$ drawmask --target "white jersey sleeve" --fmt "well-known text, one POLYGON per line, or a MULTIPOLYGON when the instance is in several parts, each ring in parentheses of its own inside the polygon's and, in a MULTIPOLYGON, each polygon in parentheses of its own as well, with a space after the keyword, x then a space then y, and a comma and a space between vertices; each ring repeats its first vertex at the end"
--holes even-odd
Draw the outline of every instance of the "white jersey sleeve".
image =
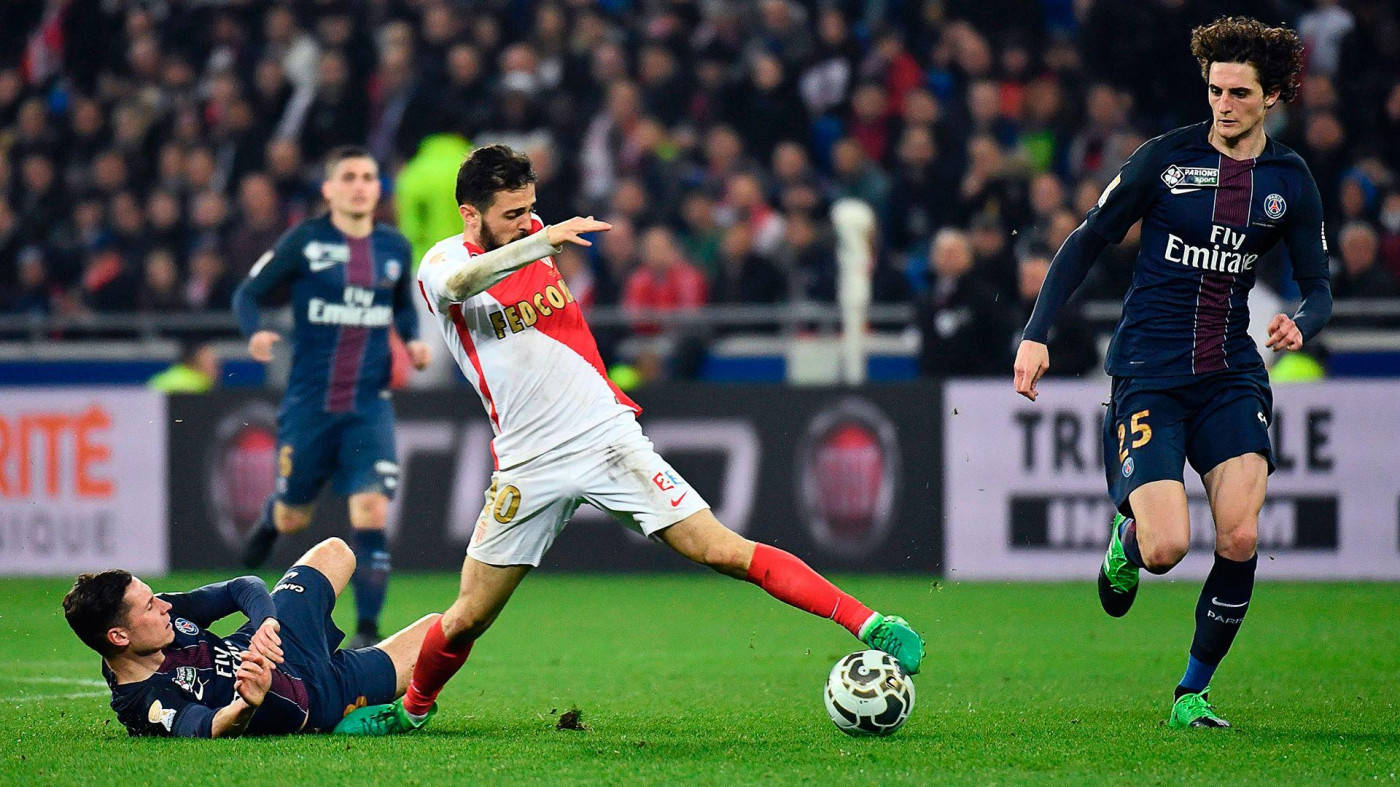
POLYGON ((552 260, 550 247, 526 244, 543 233, 543 224, 535 216, 534 235, 488 253, 457 235, 439 242, 426 253, 418 272, 420 291, 436 319, 448 349, 478 394, 495 432, 492 448, 498 470, 515 466, 616 418, 634 416, 641 409, 608 379, 595 341, 578 304, 552 260), (508 249, 515 255, 540 253, 538 257, 522 264, 509 255, 489 256, 508 249), (472 279, 463 292, 462 278, 472 279))

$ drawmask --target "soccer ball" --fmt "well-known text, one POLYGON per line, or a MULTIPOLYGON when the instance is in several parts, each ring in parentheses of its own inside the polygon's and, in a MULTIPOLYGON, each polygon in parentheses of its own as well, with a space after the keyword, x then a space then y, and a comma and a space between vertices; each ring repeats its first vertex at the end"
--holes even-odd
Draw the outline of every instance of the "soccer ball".
POLYGON ((898 730, 908 718, 915 701, 915 688, 910 678, 892 655, 873 649, 852 653, 839 660, 832 669, 826 683, 824 694, 826 708, 831 719, 839 729, 851 736, 886 736, 898 730))

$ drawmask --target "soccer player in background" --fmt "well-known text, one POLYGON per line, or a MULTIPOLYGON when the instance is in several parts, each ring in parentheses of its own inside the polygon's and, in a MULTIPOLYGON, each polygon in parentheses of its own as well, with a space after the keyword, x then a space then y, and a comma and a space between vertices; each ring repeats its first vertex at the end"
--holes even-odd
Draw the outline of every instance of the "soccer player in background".
POLYGON ((1297 154, 1265 135, 1264 119, 1274 106, 1297 95, 1303 49, 1296 32, 1230 16, 1192 30, 1191 48, 1205 79, 1212 119, 1155 137, 1137 149, 1055 256, 1013 364, 1015 391, 1035 401, 1038 381, 1050 365, 1045 340, 1056 315, 1107 243, 1118 243, 1132 224, 1142 219, 1141 246, 1105 365, 1114 382, 1104 433, 1105 468, 1110 494, 1118 509, 1098 579, 1101 605, 1113 617, 1125 615, 1135 598, 1141 569, 1164 574, 1185 556, 1191 539, 1182 463, 1187 460, 1202 478, 1216 529, 1214 563, 1196 604, 1194 637, 1168 722, 1172 728, 1229 726, 1209 701, 1209 682, 1236 636, 1251 601, 1256 568, 1257 518, 1274 465, 1269 433, 1272 400, 1267 370, 1248 332, 1247 296, 1256 279, 1256 262, 1280 241, 1286 244, 1303 301, 1293 315, 1278 314, 1269 322, 1267 348, 1294 351, 1318 333, 1330 316, 1331 301, 1320 195, 1308 168, 1297 154))
POLYGON ((428 631, 406 698, 376 711, 364 709, 366 732, 399 731, 420 727, 435 710, 438 692, 465 662, 476 639, 486 631, 530 569, 537 565, 579 504, 586 502, 611 514, 622 523, 719 572, 754 583, 778 599, 839 623, 869 646, 891 653, 910 674, 918 671, 924 648, 922 639, 902 618, 881 615, 832 585, 793 554, 739 537, 717 520, 701 496, 655 452, 636 420, 640 408, 607 378, 593 337, 553 258, 565 243, 592 245, 580 235, 610 229, 607 223, 579 217, 548 227, 534 214, 535 178, 529 159, 503 145, 478 148, 459 169, 455 192, 465 231, 436 243, 419 267, 419 290, 438 319, 442 334, 464 374, 477 390, 495 432, 492 449, 496 469, 464 561, 458 598, 428 631))
POLYGON ((331 621, 332 607, 355 569, 355 556, 342 540, 332 537, 313 547, 281 578, 271 594, 258 577, 241 577, 181 593, 156 594, 143 582, 122 569, 80 575, 63 600, 64 615, 77 637, 103 657, 102 672, 112 693, 111 706, 131 736, 224 737, 333 731, 345 716, 368 704, 380 704, 403 694, 427 626, 438 616, 428 615, 375 646, 356 650, 336 650, 343 635, 331 621), (240 611, 248 621, 225 638, 207 630, 212 623, 240 611))
POLYGON ((391 562, 385 532, 389 501, 399 483, 389 387, 391 364, 389 333, 391 324, 405 342, 412 365, 421 370, 431 359, 428 345, 417 338, 418 326, 412 299, 410 243, 397 231, 373 220, 381 189, 376 163, 364 149, 346 145, 328 153, 322 191, 329 213, 304 221, 287 232, 254 266, 234 297, 234 308, 253 359, 268 363, 279 334, 260 327, 259 306, 285 285, 290 289, 294 322, 291 375, 278 417, 277 487, 249 534, 243 553, 244 564, 256 568, 267 559, 279 534, 299 532, 310 524, 317 496, 328 479, 336 493, 347 496, 353 543, 359 566, 353 578, 358 624, 353 646, 362 647, 379 641, 378 620, 385 596, 391 562))

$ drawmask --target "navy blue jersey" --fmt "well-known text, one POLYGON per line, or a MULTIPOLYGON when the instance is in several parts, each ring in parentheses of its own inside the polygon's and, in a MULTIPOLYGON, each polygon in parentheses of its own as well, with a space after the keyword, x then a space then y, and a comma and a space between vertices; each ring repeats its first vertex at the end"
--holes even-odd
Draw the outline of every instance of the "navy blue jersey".
POLYGON ((392 323, 406 342, 417 337, 417 317, 411 302, 410 276, 411 246, 398 230, 378 223, 367 238, 350 238, 333 225, 328 215, 306 220, 286 233, 255 265, 235 296, 235 308, 245 337, 259 330, 258 306, 283 284, 289 284, 294 319, 292 366, 283 408, 317 408, 328 413, 357 411, 388 388, 391 361, 388 329, 392 323))
MULTIPOLYGON (((112 693, 111 706, 131 736, 211 737, 213 716, 234 699, 234 674, 257 627, 276 610, 263 582, 255 577, 243 577, 186 592, 158 595, 173 606, 169 612, 174 639, 164 650, 164 662, 148 680, 119 685, 105 661, 101 669, 112 693), (212 622, 240 610, 249 616, 249 622, 228 637, 219 637, 206 629, 212 622)), ((283 664, 273 671, 270 689, 249 722, 245 734, 288 734, 301 730, 311 710, 306 683, 283 664)))
MULTIPOLYGON (((1238 161, 1220 153, 1208 142, 1209 121, 1175 130, 1142 144, 1124 165, 1088 215, 1083 226, 1107 242, 1118 243, 1133 223, 1142 218, 1141 247, 1106 361, 1107 373, 1117 376, 1176 377, 1258 366, 1263 363, 1248 330, 1247 296, 1256 279, 1258 260, 1281 240, 1287 246, 1295 278, 1305 292, 1326 284, 1328 273, 1319 191, 1306 165, 1296 153, 1270 138, 1258 158, 1238 161)), ((1305 340, 1321 325, 1305 327, 1300 318, 1305 340)))

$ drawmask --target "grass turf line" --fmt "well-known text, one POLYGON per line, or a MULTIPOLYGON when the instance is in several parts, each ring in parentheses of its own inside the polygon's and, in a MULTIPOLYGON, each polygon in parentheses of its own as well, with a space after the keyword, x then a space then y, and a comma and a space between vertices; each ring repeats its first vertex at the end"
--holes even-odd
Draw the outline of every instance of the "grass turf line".
MULTIPOLYGON (((1113 621, 1100 612, 1092 584, 942 584, 911 577, 839 577, 837 582, 879 610, 907 616, 928 639, 929 655, 916 683, 919 703, 906 727, 889 739, 849 739, 826 719, 819 692, 832 662, 861 645, 838 627, 772 601, 754 586, 697 573, 677 575, 539 575, 529 578, 442 697, 443 709, 429 729, 410 737, 376 740, 320 736, 211 742, 128 739, 99 693, 97 659, 69 633, 58 605, 66 580, 0 579, 0 783, 49 784, 135 779, 140 782, 255 778, 275 785, 315 779, 410 784, 583 780, 676 781, 1077 783, 1138 782, 1319 783, 1362 779, 1394 782, 1400 770, 1400 610, 1396 584, 1260 584, 1240 639, 1217 676, 1213 697, 1236 730, 1173 732, 1164 727, 1171 689, 1184 666, 1198 584, 1149 583, 1128 618, 1113 621), (558 714, 579 707, 588 731, 556 731, 558 714)), ((445 575, 395 575, 384 620, 388 630, 449 603, 457 578, 445 575)), ((187 574, 151 583, 158 589, 182 589, 223 577, 187 574)), ((346 597, 335 618, 347 631, 353 623, 353 601, 346 597)))

